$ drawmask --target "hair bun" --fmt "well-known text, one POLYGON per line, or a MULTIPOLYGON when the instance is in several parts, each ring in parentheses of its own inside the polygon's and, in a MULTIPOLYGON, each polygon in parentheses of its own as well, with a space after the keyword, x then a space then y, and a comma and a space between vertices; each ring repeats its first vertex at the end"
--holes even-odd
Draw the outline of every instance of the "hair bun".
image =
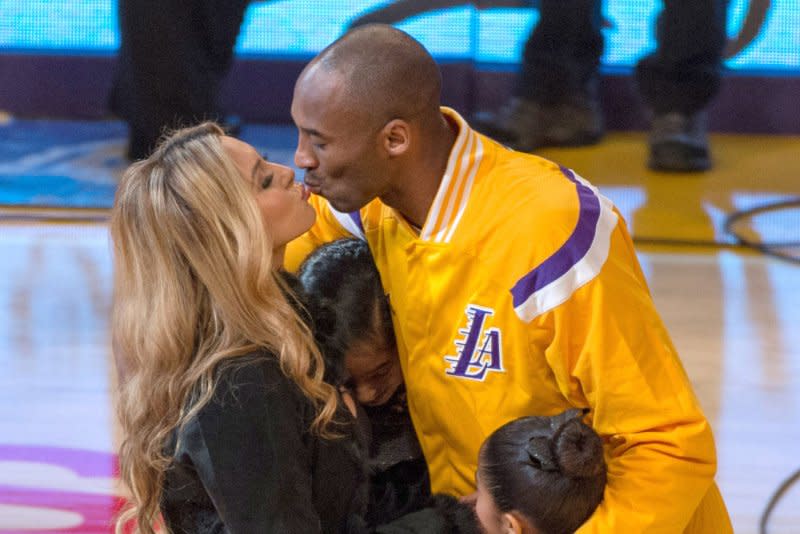
POLYGON ((545 437, 532 437, 528 442, 526 449, 530 462, 538 469, 545 471, 559 471, 559 465, 555 454, 552 449, 550 440, 545 437))
POLYGON ((605 471, 602 441, 596 433, 579 419, 575 418, 568 421, 563 424, 554 438, 554 449, 558 464, 565 475, 574 478, 586 478, 596 476, 605 471))

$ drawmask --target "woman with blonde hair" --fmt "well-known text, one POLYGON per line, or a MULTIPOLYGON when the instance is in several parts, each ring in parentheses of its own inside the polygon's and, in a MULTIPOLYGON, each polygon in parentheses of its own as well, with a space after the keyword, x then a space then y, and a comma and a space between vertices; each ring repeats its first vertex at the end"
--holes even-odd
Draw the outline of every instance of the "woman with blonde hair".
POLYGON ((120 451, 121 476, 130 493, 129 506, 117 521, 117 532, 125 531, 132 519, 137 533, 153 533, 162 521, 171 533, 235 532, 333 532, 341 529, 350 514, 364 512, 360 484, 364 477, 351 417, 336 389, 323 381, 323 362, 284 277, 279 272, 286 243, 308 230, 316 218, 305 188, 295 183, 292 169, 265 161, 250 145, 225 135, 216 125, 209 123, 175 132, 147 159, 131 165, 120 182, 112 214, 111 228, 115 259, 115 285, 112 330, 115 358, 121 378, 117 412, 125 436, 120 451))

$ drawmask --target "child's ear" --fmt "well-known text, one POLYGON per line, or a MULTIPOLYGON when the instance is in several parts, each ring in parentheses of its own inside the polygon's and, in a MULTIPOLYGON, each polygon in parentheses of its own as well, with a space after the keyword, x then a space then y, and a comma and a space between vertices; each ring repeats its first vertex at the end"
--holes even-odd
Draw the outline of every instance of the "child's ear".
POLYGON ((529 521, 515 511, 511 511, 503 514, 502 521, 503 534, 539 534, 539 531, 531 525, 529 521))
POLYGON ((507 512, 502 515, 502 524, 503 534, 523 534, 522 522, 521 522, 519 517, 513 512, 507 512))

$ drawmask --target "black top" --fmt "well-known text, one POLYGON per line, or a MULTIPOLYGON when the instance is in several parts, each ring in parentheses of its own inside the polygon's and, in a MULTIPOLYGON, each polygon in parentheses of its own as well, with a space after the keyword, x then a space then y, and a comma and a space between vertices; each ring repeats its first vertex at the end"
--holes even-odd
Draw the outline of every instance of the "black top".
POLYGON ((422 451, 415 433, 408 409, 405 388, 402 384, 388 402, 380 406, 364 406, 363 409, 370 423, 370 436, 368 465, 370 474, 370 506, 365 519, 368 525, 377 525, 392 521, 402 516, 426 507, 431 494, 428 470, 422 451))
POLYGON ((359 516, 351 515, 347 525, 347 534, 482 534, 483 530, 479 525, 472 506, 461 503, 452 496, 437 494, 430 498, 425 508, 402 516, 391 522, 375 526, 371 526, 359 516))
MULTIPOLYGON (((337 432, 344 435, 341 439, 325 440, 310 432, 309 426, 314 416, 314 408, 294 383, 282 373, 275 358, 267 354, 254 354, 227 365, 222 371, 213 397, 185 427, 174 433, 167 451, 174 451, 174 463, 165 476, 161 508, 166 523, 173 533, 305 533, 342 531, 349 515, 363 515, 366 501, 363 454, 356 438, 354 425, 348 423, 336 425, 337 432)), ((342 409, 338 419, 353 421, 342 409)))

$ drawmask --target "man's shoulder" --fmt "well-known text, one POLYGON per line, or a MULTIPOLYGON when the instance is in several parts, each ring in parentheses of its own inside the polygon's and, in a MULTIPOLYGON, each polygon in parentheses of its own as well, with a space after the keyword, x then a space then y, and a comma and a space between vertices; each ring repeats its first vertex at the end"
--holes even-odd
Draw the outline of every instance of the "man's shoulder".
POLYGON ((564 197, 574 197, 575 187, 574 172, 550 160, 531 154, 517 152, 509 150, 498 150, 496 158, 486 169, 481 169, 482 180, 487 186, 485 192, 489 196, 502 198, 515 197, 522 197, 527 201, 545 204, 552 204, 564 197))
POLYGON ((595 187, 572 170, 535 156, 506 151, 487 172, 471 200, 472 206, 465 216, 467 220, 460 237, 463 246, 470 250, 494 271, 501 273, 505 284, 525 283, 526 277, 542 281, 553 272, 561 273, 574 269, 583 273, 597 273, 602 262, 587 270, 585 258, 598 258, 605 255, 612 231, 617 225, 617 216, 612 204, 595 187))
POLYGON ((538 240, 573 230, 578 221, 582 210, 586 208, 586 203, 599 199, 599 192, 572 171, 541 157, 502 149, 493 163, 481 172, 470 200, 472 206, 468 215, 480 224, 492 228, 492 236, 506 239, 514 236, 534 238, 538 240))

